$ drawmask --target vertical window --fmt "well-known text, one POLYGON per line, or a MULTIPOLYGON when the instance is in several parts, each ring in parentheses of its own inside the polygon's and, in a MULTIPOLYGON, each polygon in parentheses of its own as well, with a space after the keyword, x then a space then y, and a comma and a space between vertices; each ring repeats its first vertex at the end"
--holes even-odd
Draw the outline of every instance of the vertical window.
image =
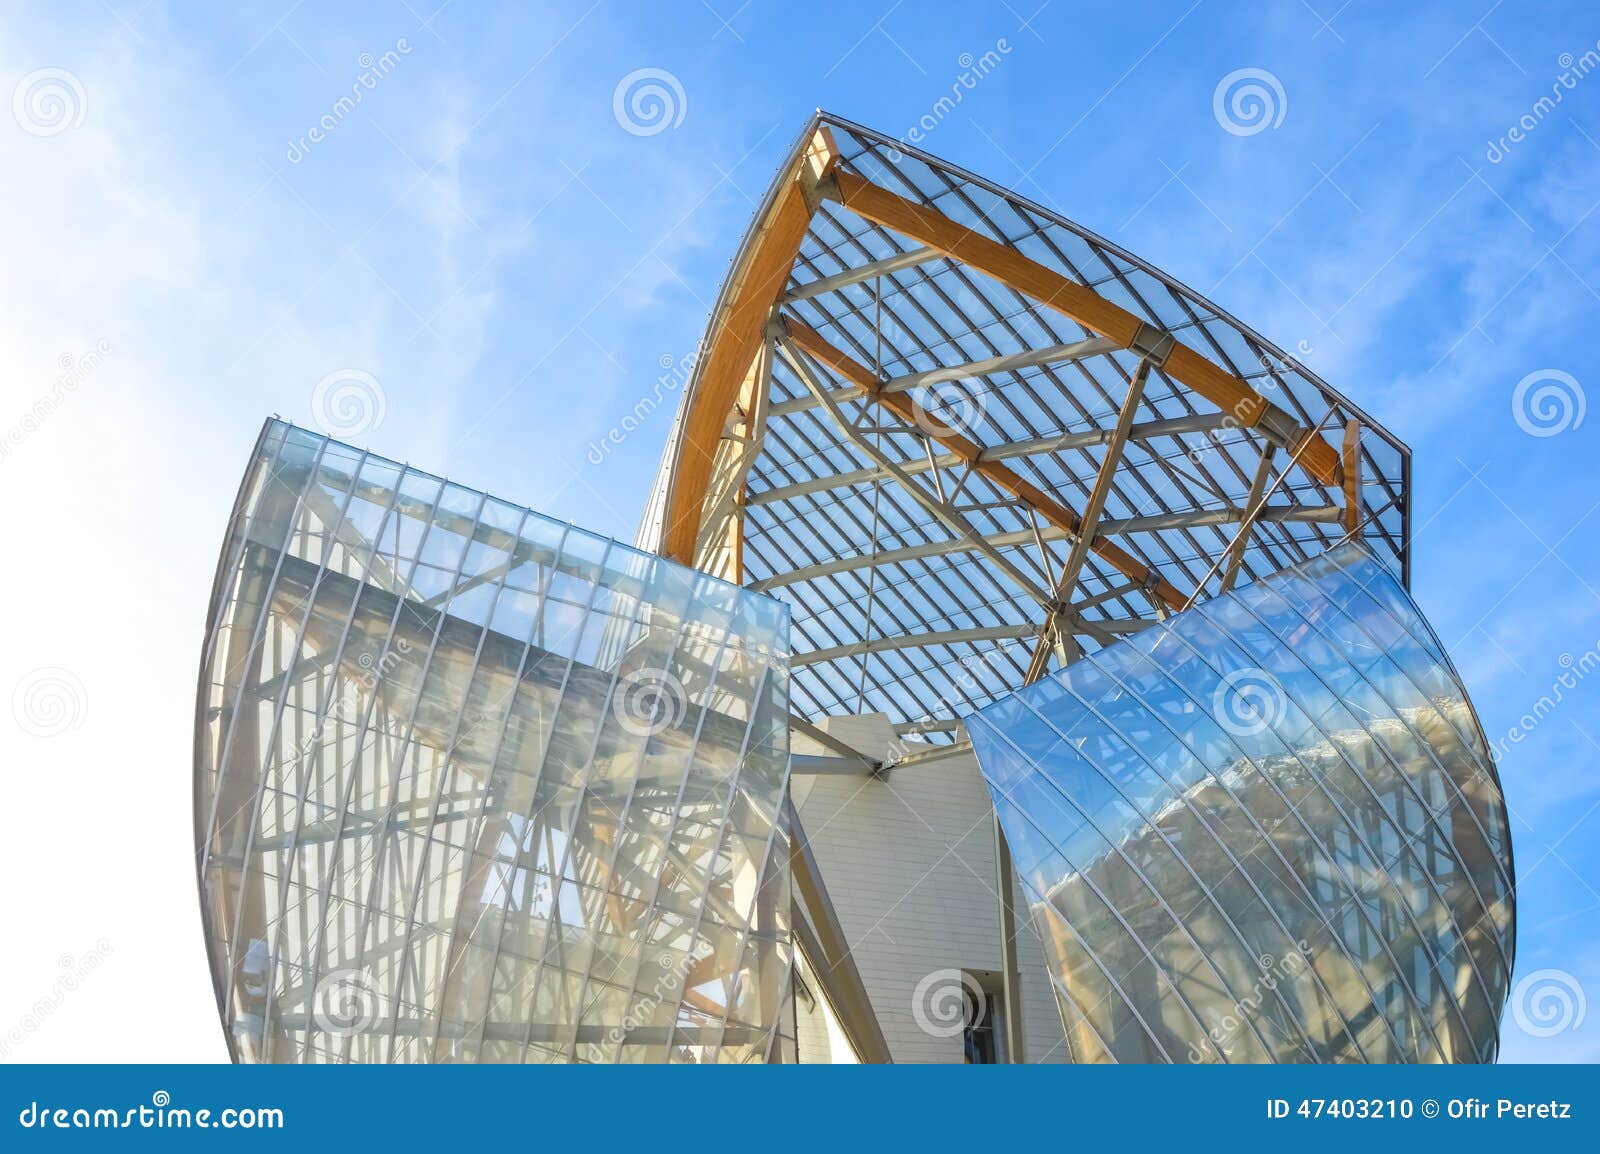
POLYGON ((964 995, 966 1002, 966 1023, 963 1035, 963 1051, 965 1064, 1001 1064, 1004 1060, 1004 1049, 1001 1023, 1003 1019, 1000 1009, 1000 994, 981 988, 975 980, 964 983, 964 995))

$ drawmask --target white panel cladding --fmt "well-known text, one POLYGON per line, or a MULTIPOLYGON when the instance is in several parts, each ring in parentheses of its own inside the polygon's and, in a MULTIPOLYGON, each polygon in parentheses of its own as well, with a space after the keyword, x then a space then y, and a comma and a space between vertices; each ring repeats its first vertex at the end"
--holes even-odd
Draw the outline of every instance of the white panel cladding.
MULTIPOLYGON (((895 1062, 962 1062, 962 1034, 940 1036, 922 1028, 913 1009, 919 983, 936 970, 989 971, 998 989, 1001 961, 991 802, 975 759, 968 753, 889 773, 886 780, 854 775, 795 776, 792 788, 797 808, 895 1062)), ((1029 1062, 1067 1062, 1061 1023, 1049 989, 1042 951, 1020 890, 1014 891, 1023 997, 1024 1038, 1029 1062)), ((819 726, 872 758, 882 758, 896 735, 883 714, 825 719, 819 726)))

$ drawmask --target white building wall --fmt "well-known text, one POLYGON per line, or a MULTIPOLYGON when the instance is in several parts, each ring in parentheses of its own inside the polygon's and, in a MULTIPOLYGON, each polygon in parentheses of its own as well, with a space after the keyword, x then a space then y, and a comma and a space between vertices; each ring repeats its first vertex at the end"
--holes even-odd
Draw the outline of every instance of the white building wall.
MULTIPOLYGON (((961 1033, 941 1037, 922 1028, 912 1008, 919 982, 937 970, 990 971, 997 989, 1001 962, 992 805, 975 759, 968 752, 918 767, 890 771, 885 780, 855 775, 795 776, 792 789, 798 812, 894 1059, 898 1062, 962 1062, 961 1033)), ((1023 1000, 1023 1033, 1029 1062, 1069 1061, 1035 928, 1019 889, 1014 892, 1023 1000)), ((822 721, 820 727, 871 757, 882 758, 896 736, 887 718, 879 714, 822 721)))

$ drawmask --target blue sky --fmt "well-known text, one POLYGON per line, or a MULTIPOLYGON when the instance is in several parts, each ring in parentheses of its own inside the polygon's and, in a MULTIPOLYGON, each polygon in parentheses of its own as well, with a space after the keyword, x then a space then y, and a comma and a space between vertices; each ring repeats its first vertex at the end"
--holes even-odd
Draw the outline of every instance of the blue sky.
MULTIPOLYGON (((1168 270, 1304 360, 1414 448, 1414 591, 1456 657, 1492 739, 1501 739, 1566 674, 1571 683, 1502 761, 1520 876, 1519 977, 1549 969, 1600 999, 1600 676, 1576 676, 1600 648, 1600 415, 1579 419, 1600 376, 1600 65, 1598 12, 1583 3, 1397 5, 1370 0, 1268 4, 883 3, 472 4, 208 5, 109 0, 98 4, 0 4, 0 87, 15 98, 0 127, 7 227, 0 231, 0 474, 15 505, 4 591, 20 617, 0 658, 0 688, 24 687, 42 669, 66 671, 73 723, 57 734, 6 729, 5 764, 30 767, 0 842, 5 877, 29 876, 46 860, 58 884, 8 897, 8 920, 39 926, 38 949, 3 959, 4 1026, 53 981, 58 955, 112 945, 111 960, 30 1039, 30 1058, 64 1057, 90 1035, 127 1058, 221 1056, 191 900, 188 749, 195 659, 216 548, 251 441, 267 413, 315 425, 318 382, 356 378, 382 399, 382 421, 360 437, 381 452, 612 534, 630 538, 671 419, 665 406, 595 465, 589 451, 699 338, 720 280, 776 163, 818 105, 899 136, 931 114, 972 57, 996 50, 1001 62, 925 134, 924 148, 1014 187, 1168 270), (82 844, 126 844, 128 827, 145 831, 118 878, 26 816, 58 803, 64 780, 87 795, 82 844), (1212 100, 1222 78, 1247 67, 1272 74, 1273 125, 1248 135, 1226 131, 1212 100), (642 68, 671 73, 671 124, 630 133, 613 108, 619 81, 642 68), (175 1008, 163 1037, 102 1038, 131 998, 175 1008)), ((1504 1057, 1519 1060, 1600 1059, 1600 1008, 1549 1037, 1506 1021, 1504 1057)))

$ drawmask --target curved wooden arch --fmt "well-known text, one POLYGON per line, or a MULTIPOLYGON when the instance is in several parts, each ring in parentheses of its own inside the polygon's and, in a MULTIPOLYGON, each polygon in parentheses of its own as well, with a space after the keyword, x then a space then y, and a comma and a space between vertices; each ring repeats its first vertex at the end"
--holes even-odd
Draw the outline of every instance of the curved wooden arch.
MULTIPOLYGON (((1111 342, 1145 356, 1171 378, 1218 407, 1232 423, 1261 431, 1268 439, 1298 453, 1299 463, 1319 486, 1338 486, 1343 480, 1341 453, 1315 430, 1305 428, 1248 383, 1168 334, 1154 328, 1086 286, 1073 282, 1011 247, 891 192, 863 176, 838 169, 840 155, 828 126, 819 119, 780 173, 724 285, 687 392, 669 461, 658 483, 665 485, 659 538, 652 543, 660 554, 685 564, 696 565, 708 496, 732 423, 750 412, 749 393, 766 385, 757 379, 766 329, 779 303, 818 204, 824 199, 994 279, 1111 342)), ((742 581, 737 518, 718 575, 742 581)), ((1017 494, 1050 520, 1056 503, 1046 494, 1017 494)), ((1162 581, 1163 601, 1178 594, 1162 581)))
POLYGON ((678 434, 676 457, 664 479, 668 486, 658 553, 692 566, 707 491, 726 424, 763 343, 763 330, 784 289, 819 200, 818 186, 832 176, 840 158, 830 130, 820 124, 785 170, 725 284, 692 377, 678 434))

